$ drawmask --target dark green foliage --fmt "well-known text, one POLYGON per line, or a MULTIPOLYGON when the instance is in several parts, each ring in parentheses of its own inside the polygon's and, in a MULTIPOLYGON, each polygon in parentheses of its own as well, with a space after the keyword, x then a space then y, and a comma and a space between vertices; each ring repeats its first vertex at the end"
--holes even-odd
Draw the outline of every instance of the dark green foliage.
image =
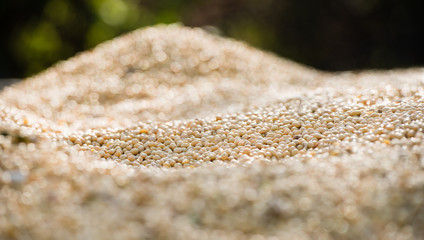
POLYGON ((288 0, 279 1, 275 0, 255 1, 251 0, 115 0, 17 0, 0 2, 0 21, 2 25, 2 36, 0 40, 0 78, 29 76, 42 70, 60 60, 68 58, 76 53, 93 47, 99 43, 140 27, 163 23, 181 22, 189 26, 214 26, 224 35, 243 40, 257 47, 275 52, 280 55, 325 70, 340 70, 366 68, 388 68, 424 65, 424 29, 423 0, 398 1, 394 0, 306 0, 302 1, 288 0))

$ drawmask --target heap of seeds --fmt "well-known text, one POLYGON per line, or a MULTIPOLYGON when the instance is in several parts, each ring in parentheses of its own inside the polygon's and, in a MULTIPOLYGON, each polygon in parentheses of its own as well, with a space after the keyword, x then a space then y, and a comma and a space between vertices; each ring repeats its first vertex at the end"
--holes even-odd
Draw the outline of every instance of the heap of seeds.
POLYGON ((421 143, 423 139, 422 129, 424 129, 424 101, 422 94, 424 89, 422 87, 412 90, 406 89, 400 92, 389 89, 377 91, 361 90, 361 95, 348 98, 340 93, 331 97, 315 97, 290 100, 267 108, 260 108, 251 112, 219 116, 212 119, 201 119, 156 123, 141 123, 129 128, 116 130, 108 129, 86 131, 82 134, 74 134, 66 138, 71 145, 76 144, 80 149, 99 153, 102 160, 113 160, 136 166, 191 167, 212 162, 221 163, 236 162, 244 157, 264 157, 270 160, 279 160, 299 154, 321 154, 326 152, 332 154, 340 154, 346 144, 352 143, 364 145, 379 142, 387 144, 410 143, 421 143))
POLYGON ((210 35, 201 30, 172 25, 142 29, 108 42, 57 65, 38 75, 4 90, 0 94, 0 239, 318 239, 419 239, 424 237, 424 69, 416 69, 380 72, 346 73, 333 74, 316 71, 251 48, 238 42, 210 35))

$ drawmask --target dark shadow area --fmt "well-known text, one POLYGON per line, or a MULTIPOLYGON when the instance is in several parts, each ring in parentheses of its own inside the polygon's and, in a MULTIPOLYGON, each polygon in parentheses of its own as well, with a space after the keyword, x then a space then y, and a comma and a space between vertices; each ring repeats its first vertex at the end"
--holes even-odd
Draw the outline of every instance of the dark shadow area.
POLYGON ((22 80, 20 79, 0 79, 0 90, 4 89, 4 88, 20 81, 22 80))

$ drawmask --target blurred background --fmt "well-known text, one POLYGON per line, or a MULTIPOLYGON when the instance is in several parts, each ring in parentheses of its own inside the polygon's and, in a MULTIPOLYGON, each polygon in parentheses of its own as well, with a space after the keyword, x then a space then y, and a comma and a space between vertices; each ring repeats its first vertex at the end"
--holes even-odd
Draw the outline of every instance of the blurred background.
POLYGON ((399 68, 424 65, 424 0, 248 0, 60 0, 0 0, 0 24, 2 25, 0 39, 0 78, 21 78, 33 75, 61 60, 69 58, 77 52, 92 48, 99 43, 140 27, 164 23, 180 22, 189 26, 199 26, 216 31, 223 35, 242 40, 262 49, 274 52, 279 55, 320 69, 333 71, 378 68, 399 68))

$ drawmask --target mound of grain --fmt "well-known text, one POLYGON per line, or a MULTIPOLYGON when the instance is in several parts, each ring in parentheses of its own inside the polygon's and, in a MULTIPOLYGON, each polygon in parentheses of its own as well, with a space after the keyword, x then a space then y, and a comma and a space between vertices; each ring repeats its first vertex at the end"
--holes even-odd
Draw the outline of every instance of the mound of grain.
POLYGON ((239 42, 210 35, 201 30, 172 25, 142 29, 108 42, 57 65, 38 75, 0 92, 0 239, 319 239, 418 239, 424 237, 424 97, 424 69, 335 74, 320 72, 251 48, 239 42))

